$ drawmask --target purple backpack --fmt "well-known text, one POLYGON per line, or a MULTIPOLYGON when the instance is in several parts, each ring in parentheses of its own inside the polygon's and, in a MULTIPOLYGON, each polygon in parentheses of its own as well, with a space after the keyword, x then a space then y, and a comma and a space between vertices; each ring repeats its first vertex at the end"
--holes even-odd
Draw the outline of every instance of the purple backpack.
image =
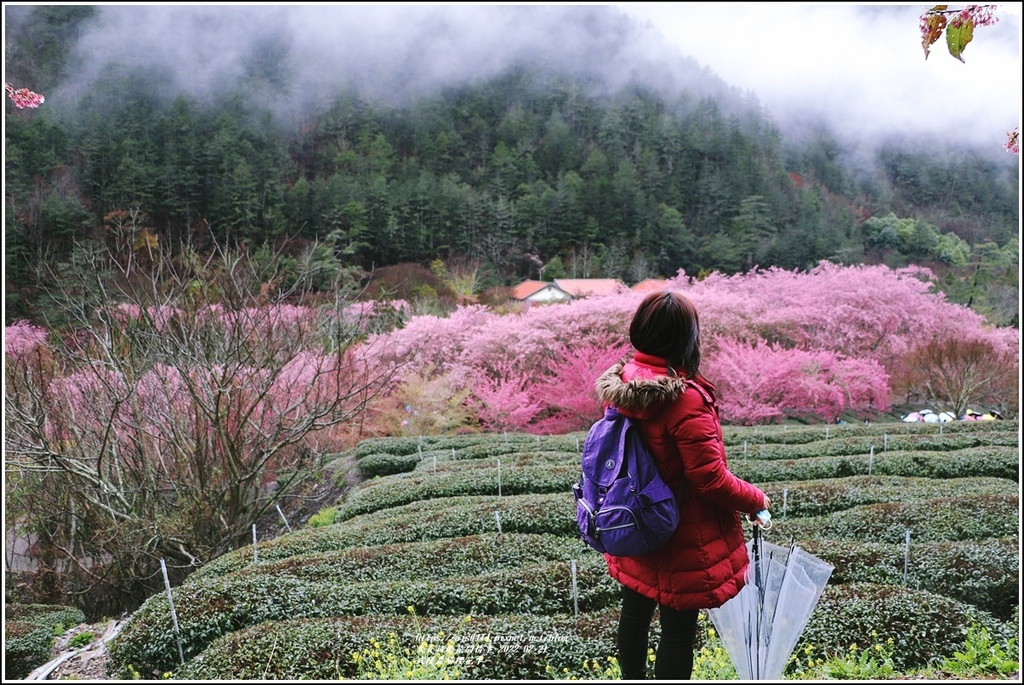
POLYGON ((617 556, 637 556, 655 551, 671 537, 679 522, 679 509, 675 494, 661 478, 653 458, 633 422, 612 407, 607 407, 603 417, 590 428, 582 452, 582 477, 572 487, 577 509, 577 520, 582 540, 597 551, 617 556))

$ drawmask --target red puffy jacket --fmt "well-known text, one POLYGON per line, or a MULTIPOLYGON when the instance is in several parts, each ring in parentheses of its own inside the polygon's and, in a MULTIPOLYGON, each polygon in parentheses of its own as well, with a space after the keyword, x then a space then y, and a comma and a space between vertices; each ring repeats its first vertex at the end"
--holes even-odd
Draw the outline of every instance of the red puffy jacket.
POLYGON ((692 380, 668 375, 665 359, 637 352, 631 362, 616 364, 596 381, 597 396, 606 405, 613 405, 624 415, 641 420, 640 429, 666 483, 680 494, 680 526, 666 544, 654 553, 633 557, 605 555, 610 573, 619 583, 678 611, 718 607, 740 591, 749 562, 740 512, 753 514, 763 508, 764 492, 733 474, 728 469, 713 386, 700 376, 692 380))

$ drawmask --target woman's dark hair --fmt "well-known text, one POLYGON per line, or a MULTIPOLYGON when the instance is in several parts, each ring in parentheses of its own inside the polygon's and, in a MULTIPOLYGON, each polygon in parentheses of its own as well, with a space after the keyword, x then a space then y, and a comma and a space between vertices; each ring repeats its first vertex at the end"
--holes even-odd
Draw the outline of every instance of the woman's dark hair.
POLYGON ((684 371, 687 378, 698 375, 700 360, 699 319, 697 311, 692 302, 682 294, 672 291, 659 291, 646 296, 634 314, 629 331, 630 341, 635 348, 642 353, 665 358, 671 369, 684 371))

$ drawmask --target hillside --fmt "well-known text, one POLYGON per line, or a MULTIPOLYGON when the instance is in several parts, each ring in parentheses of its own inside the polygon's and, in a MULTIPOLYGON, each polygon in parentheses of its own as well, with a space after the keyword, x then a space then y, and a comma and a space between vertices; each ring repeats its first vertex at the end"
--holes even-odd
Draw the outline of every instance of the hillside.
POLYGON ((168 65, 103 65, 85 90, 71 76, 75 44, 96 18, 88 7, 25 8, 7 28, 10 72, 54 94, 39 111, 7 109, 6 178, 9 223, 5 233, 8 323, 24 317, 39 321, 51 312, 44 294, 68 268, 81 268, 88 247, 100 243, 146 263, 143 249, 179 253, 185 244, 208 253, 214 244, 245 247, 280 289, 300 283, 324 292, 338 270, 364 271, 397 264, 472 263, 479 269, 469 297, 538 276, 619 277, 631 283, 656 275, 734 273, 758 267, 809 268, 823 259, 844 263, 924 264, 940 271, 945 292, 1004 326, 1017 323, 1018 171, 1015 158, 934 141, 878 140, 868 161, 826 129, 798 141, 786 137, 761 107, 688 58, 612 71, 600 67, 620 59, 640 60, 628 47, 650 38, 596 7, 583 25, 585 50, 569 60, 529 52, 473 80, 397 91, 387 99, 366 83, 316 93, 315 104, 293 102, 304 94, 286 90, 293 63, 269 47, 242 57, 244 77, 220 84, 215 98, 172 88, 168 65))
MULTIPOLYGON (((325 508, 305 528, 229 553, 207 564, 172 592, 186 665, 180 665, 166 594, 155 595, 130 617, 110 650, 118 674, 170 672, 182 679, 276 679, 357 677, 359 655, 376 646, 395 656, 423 641, 443 654, 446 639, 459 636, 446 674, 482 679, 588 677, 585 660, 606 665, 613 654, 617 593, 600 557, 577 540, 569 485, 575 480, 581 434, 548 437, 510 434, 368 440, 340 459, 353 459, 365 481, 325 508)), ((897 671, 909 672, 954 656, 968 625, 981 624, 997 636, 1016 635, 1019 616, 1019 521, 1004 514, 1019 507, 1019 423, 995 421, 948 424, 877 424, 803 428, 727 428, 729 462, 736 473, 763 486, 776 505, 776 526, 768 538, 782 544, 794 543, 836 566, 834 574, 797 648, 842 652, 852 643, 865 650, 888 641, 897 671)), ((702 644, 711 641, 703 619, 702 644)))

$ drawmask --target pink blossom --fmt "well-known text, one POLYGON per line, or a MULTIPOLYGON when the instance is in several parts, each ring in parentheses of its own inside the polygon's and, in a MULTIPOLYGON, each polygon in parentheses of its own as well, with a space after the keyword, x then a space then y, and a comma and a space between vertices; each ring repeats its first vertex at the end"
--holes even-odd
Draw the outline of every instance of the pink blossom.
POLYGON ((9 97, 18 109, 31 108, 37 108, 46 100, 42 95, 31 91, 26 88, 16 89, 9 83, 5 83, 5 89, 9 97))
POLYGON ((988 26, 995 24, 998 20, 994 13, 995 5, 967 5, 964 9, 954 15, 949 21, 949 25, 954 28, 958 28, 968 23, 972 23, 976 27, 988 26))
POLYGON ((495 366, 489 371, 482 368, 477 369, 473 379, 473 394, 471 403, 476 405, 477 413, 484 429, 489 431, 520 430, 530 422, 542 408, 541 404, 532 398, 532 386, 535 381, 530 375, 512 370, 510 360, 497 360, 495 366))
POLYGON ((630 350, 627 344, 608 346, 597 344, 569 345, 562 348, 549 373, 534 385, 534 397, 548 408, 548 415, 534 424, 532 432, 548 434, 561 434, 586 429, 601 416, 602 407, 596 395, 595 384, 596 379, 630 350))
POLYGON ((5 353, 15 358, 19 358, 26 353, 37 347, 46 343, 47 337, 47 330, 33 325, 27 321, 20 321, 5 328, 4 340, 5 344, 5 353))
POLYGON ((1019 128, 1007 133, 1007 140, 1004 144, 1003 148, 1014 154, 1019 154, 1019 128))
POLYGON ((717 379, 721 412, 724 420, 747 425, 772 422, 788 417, 819 417, 832 423, 847 411, 865 414, 889 409, 888 375, 876 362, 847 358, 830 351, 805 351, 785 348, 760 341, 749 343, 732 339, 722 339, 713 358, 708 361, 708 373, 717 379))

